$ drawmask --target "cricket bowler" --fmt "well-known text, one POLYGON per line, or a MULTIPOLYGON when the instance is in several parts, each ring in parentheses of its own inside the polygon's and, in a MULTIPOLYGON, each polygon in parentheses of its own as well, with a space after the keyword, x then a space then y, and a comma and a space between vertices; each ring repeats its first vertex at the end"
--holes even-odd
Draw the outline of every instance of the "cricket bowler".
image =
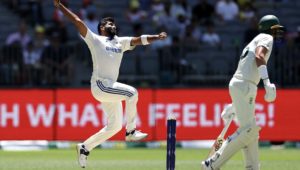
POLYGON ((136 130, 136 120, 137 112, 138 92, 134 87, 117 82, 121 61, 123 57, 123 53, 128 50, 132 50, 137 45, 148 45, 154 41, 166 39, 167 35, 164 31, 156 35, 143 35, 139 37, 117 37, 117 30, 114 19, 110 17, 104 18, 99 22, 98 27, 99 35, 93 33, 79 17, 67 8, 58 0, 54 0, 55 7, 61 10, 64 15, 72 22, 79 32, 82 38, 86 43, 92 55, 93 67, 93 71, 91 81, 91 90, 93 97, 101 103, 103 109, 107 116, 107 125, 99 131, 84 141, 84 142, 77 145, 78 162, 81 167, 85 169, 87 162, 87 158, 91 150, 108 139, 110 138, 122 129, 123 112, 122 109, 122 101, 125 101, 126 105, 125 109, 127 122, 125 140, 128 141, 137 141, 146 138, 147 134, 136 130))

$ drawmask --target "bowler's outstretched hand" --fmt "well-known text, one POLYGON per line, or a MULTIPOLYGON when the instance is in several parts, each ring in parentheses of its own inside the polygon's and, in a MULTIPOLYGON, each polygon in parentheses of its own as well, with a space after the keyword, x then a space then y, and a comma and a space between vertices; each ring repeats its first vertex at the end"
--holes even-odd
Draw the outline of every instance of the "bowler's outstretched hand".
POLYGON ((167 37, 167 33, 166 32, 162 32, 158 34, 159 39, 162 40, 166 39, 167 37))

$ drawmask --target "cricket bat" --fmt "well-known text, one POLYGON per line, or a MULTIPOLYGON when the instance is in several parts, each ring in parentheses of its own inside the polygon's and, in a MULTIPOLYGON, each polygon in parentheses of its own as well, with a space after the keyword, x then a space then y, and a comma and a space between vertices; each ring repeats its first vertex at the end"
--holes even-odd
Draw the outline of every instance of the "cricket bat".
POLYGON ((215 141, 211 149, 210 150, 209 154, 208 154, 207 158, 211 157, 215 152, 219 150, 223 143, 224 139, 224 137, 234 117, 234 115, 231 115, 230 119, 227 121, 223 129, 215 141))

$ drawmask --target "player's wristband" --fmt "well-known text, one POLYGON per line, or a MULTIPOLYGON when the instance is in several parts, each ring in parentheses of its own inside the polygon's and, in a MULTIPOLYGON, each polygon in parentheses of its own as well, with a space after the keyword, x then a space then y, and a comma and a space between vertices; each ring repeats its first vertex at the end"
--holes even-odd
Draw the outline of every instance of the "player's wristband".
POLYGON ((268 73, 266 65, 262 65, 258 67, 258 71, 259 75, 261 78, 262 79, 264 80, 269 78, 268 75, 268 73))
POLYGON ((143 45, 147 45, 150 44, 147 39, 148 37, 148 35, 142 35, 141 37, 141 41, 143 45))
POLYGON ((263 82, 265 86, 268 85, 270 85, 271 84, 269 78, 265 79, 264 78, 263 82))

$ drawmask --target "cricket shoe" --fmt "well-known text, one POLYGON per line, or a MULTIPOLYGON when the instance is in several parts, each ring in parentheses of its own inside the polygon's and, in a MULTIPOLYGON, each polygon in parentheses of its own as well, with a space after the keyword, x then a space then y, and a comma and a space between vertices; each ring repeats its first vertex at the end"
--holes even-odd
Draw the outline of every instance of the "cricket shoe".
POLYGON ((77 144, 76 151, 77 149, 77 156, 79 165, 83 168, 85 168, 87 164, 87 158, 89 154, 89 152, 82 143, 78 143, 80 144, 77 144))
POLYGON ((212 168, 211 165, 211 161, 209 160, 204 160, 206 161, 202 161, 201 164, 201 170, 220 170, 219 168, 215 169, 212 168))
POLYGON ((133 130, 130 132, 126 132, 126 135, 125 140, 128 141, 138 141, 143 139, 147 137, 148 135, 147 133, 143 133, 137 130, 133 130))

